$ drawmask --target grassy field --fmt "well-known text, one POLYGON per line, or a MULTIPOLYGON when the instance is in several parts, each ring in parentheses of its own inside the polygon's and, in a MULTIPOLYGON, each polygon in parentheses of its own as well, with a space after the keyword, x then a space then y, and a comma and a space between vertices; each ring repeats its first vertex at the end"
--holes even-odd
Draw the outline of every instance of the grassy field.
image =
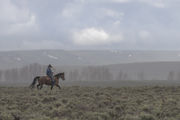
POLYGON ((164 87, 153 86, 145 87, 122 87, 118 88, 108 87, 86 87, 72 86, 70 87, 64 87, 60 90, 56 88, 51 91, 46 87, 39 91, 35 89, 34 90, 24 87, 0 87, 0 120, 180 120, 180 86, 172 87, 168 86, 164 87))

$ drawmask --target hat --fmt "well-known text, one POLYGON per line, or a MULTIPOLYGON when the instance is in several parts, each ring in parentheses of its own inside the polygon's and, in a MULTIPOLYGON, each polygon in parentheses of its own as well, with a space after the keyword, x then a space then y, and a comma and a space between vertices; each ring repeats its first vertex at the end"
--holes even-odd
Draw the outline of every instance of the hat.
POLYGON ((51 63, 50 65, 49 63, 48 67, 52 67, 51 63))

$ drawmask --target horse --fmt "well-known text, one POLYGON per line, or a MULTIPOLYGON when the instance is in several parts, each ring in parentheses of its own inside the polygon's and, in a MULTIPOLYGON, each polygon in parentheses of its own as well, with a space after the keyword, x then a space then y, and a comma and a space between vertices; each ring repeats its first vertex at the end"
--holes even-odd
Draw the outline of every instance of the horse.
POLYGON ((37 90, 38 89, 42 89, 43 88, 43 84, 47 85, 51 85, 51 89, 52 91, 53 87, 55 84, 60 90, 61 88, 59 84, 59 80, 60 78, 64 81, 65 80, 65 76, 64 71, 63 73, 59 73, 53 76, 54 81, 54 85, 52 83, 51 79, 47 76, 36 76, 33 81, 31 85, 30 86, 31 89, 34 88, 38 80, 37 90))

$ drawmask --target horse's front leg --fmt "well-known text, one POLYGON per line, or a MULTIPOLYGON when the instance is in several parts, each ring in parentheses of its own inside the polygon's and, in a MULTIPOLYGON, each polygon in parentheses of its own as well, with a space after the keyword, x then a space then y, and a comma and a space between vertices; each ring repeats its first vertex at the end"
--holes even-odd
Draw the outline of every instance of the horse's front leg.
POLYGON ((61 89, 60 85, 56 84, 56 86, 60 89, 61 89))
POLYGON ((52 90, 54 85, 51 85, 51 90, 52 90))

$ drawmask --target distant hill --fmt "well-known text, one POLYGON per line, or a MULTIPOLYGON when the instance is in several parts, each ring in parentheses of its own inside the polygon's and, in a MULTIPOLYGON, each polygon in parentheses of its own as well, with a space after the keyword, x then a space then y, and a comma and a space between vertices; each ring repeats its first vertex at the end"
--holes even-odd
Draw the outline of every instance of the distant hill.
POLYGON ((0 68, 1 70, 6 69, 16 68, 25 66, 30 64, 37 63, 42 65, 46 65, 50 63, 56 66, 63 66, 63 65, 67 66, 77 65, 81 66, 94 65, 103 65, 116 64, 133 63, 140 62, 138 63, 145 62, 156 62, 161 61, 159 62, 166 61, 180 61, 180 51, 128 51, 108 50, 87 50, 77 51, 57 50, 34 50, 32 51, 16 51, 0 52, 0 68))

